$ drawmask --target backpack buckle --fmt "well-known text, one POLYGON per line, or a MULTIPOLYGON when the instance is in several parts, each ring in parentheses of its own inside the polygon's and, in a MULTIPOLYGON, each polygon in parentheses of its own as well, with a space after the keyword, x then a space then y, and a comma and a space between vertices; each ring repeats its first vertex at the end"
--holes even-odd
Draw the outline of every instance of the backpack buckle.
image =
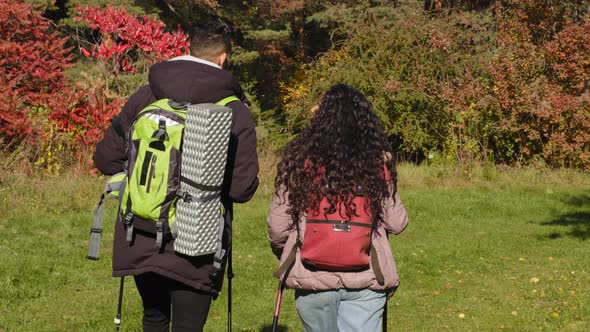
POLYGON ((193 196, 189 193, 185 191, 181 192, 180 192, 178 196, 185 202, 189 203, 193 201, 193 196))
POLYGON ((156 231, 157 229, 156 236, 156 247, 158 248, 162 248, 163 236, 163 223, 162 221, 158 221, 157 223, 156 221, 156 231))
POLYGON ((168 102, 168 105, 173 108, 176 109, 184 109, 186 110, 190 104, 189 102, 181 102, 170 99, 168 102))
POLYGON ((127 225, 131 225, 132 223, 131 221, 133 217, 133 213, 130 212, 126 214, 124 218, 124 223, 127 225))
POLYGON ((167 134, 166 127, 166 120, 160 118, 159 121, 158 129, 152 134, 152 138, 154 138, 161 141, 168 141, 169 139, 168 132, 167 134))

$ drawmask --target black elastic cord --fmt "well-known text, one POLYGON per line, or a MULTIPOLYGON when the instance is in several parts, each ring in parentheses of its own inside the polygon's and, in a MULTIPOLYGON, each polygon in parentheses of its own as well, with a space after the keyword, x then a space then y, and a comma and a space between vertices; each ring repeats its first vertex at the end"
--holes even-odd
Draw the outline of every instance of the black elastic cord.
POLYGON ((221 186, 209 186, 200 184, 193 181, 183 176, 180 177, 181 182, 183 182, 193 187, 194 188, 206 191, 219 191, 221 190, 221 186))

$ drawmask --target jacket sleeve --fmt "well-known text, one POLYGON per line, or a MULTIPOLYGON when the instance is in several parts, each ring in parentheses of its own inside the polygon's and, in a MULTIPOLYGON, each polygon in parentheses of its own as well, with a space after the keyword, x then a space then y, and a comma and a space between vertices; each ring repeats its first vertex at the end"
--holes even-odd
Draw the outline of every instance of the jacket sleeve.
POLYGON ((287 200, 288 194, 281 192, 277 194, 274 194, 270 207, 267 219, 268 237, 271 247, 273 253, 280 259, 286 242, 293 228, 291 216, 287 212, 289 205, 287 200))
POLYGON ((224 190, 233 202, 242 203, 249 201, 257 190, 259 183, 258 175, 259 167, 257 154, 255 125, 250 111, 244 103, 236 101, 227 105, 233 109, 232 127, 230 135, 229 150, 224 182, 224 190))
POLYGON ((245 104, 249 107, 251 106, 251 102, 248 100, 246 95, 237 78, 238 77, 233 76, 232 78, 232 82, 234 91, 234 95, 237 97, 245 104))
POLYGON ((384 215, 384 224, 385 228, 388 233, 397 234, 401 233, 406 227, 409 221, 406 210, 397 192, 395 195, 396 196, 387 198, 385 202, 384 215))
MULTIPOLYGON (((123 170, 123 166, 126 159, 126 139, 120 135, 112 124, 107 129, 102 140, 97 143, 94 155, 94 163, 100 172, 107 175, 111 175, 119 172, 123 170)), ((113 123, 117 121, 126 136, 132 122, 141 109, 148 105, 156 100, 149 86, 145 86, 141 88, 128 99, 121 111, 113 123)))

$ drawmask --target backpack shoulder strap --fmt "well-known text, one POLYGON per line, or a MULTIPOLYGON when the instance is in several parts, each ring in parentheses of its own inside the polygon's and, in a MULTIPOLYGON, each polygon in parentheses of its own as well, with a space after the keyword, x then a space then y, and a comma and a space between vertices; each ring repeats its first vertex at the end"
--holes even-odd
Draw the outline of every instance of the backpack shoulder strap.
POLYGON ((297 250, 301 247, 301 243, 298 239, 291 249, 286 259, 273 274, 276 278, 280 279, 282 275, 285 280, 286 280, 286 278, 294 264, 296 260, 296 256, 297 250))
POLYGON ((155 109, 162 109, 169 110, 172 108, 169 103, 170 99, 164 98, 165 99, 160 99, 143 108, 140 112, 140 114, 146 111, 152 110, 155 109))
POLYGON ((121 138, 125 140, 127 139, 126 136, 125 131, 122 126, 120 117, 118 116, 112 120, 111 125, 115 131, 121 138))
POLYGON ((94 260, 99 260, 99 255, 100 240, 102 231, 103 215, 104 201, 107 196, 109 196, 120 199, 125 185, 126 175, 123 171, 112 176, 108 179, 104 190, 100 197, 99 201, 96 207, 93 221, 93 225, 91 229, 91 236, 87 258, 94 260))
POLYGON ((380 267, 376 249, 375 248, 371 242, 370 253, 370 264, 373 269, 376 279, 379 285, 384 285, 384 277, 380 267))
POLYGON ((217 105, 226 106, 230 103, 235 101, 239 101, 241 100, 237 97, 232 95, 222 99, 220 101, 216 102, 217 105))

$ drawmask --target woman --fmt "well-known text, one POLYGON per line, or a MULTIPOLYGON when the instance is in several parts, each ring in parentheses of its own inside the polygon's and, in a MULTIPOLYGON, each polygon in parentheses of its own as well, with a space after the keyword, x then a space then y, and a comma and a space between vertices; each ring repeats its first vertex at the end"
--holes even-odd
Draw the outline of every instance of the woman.
POLYGON ((400 283, 386 233, 398 234, 406 227, 408 220, 405 209, 397 193, 395 168, 391 150, 380 122, 366 98, 351 86, 339 84, 330 88, 322 97, 309 126, 287 146, 284 159, 279 163, 272 203, 267 221, 269 239, 274 253, 280 258, 281 266, 275 275, 282 279, 286 275, 286 286, 295 289, 296 307, 306 331, 378 331, 387 295, 391 295, 400 283))

